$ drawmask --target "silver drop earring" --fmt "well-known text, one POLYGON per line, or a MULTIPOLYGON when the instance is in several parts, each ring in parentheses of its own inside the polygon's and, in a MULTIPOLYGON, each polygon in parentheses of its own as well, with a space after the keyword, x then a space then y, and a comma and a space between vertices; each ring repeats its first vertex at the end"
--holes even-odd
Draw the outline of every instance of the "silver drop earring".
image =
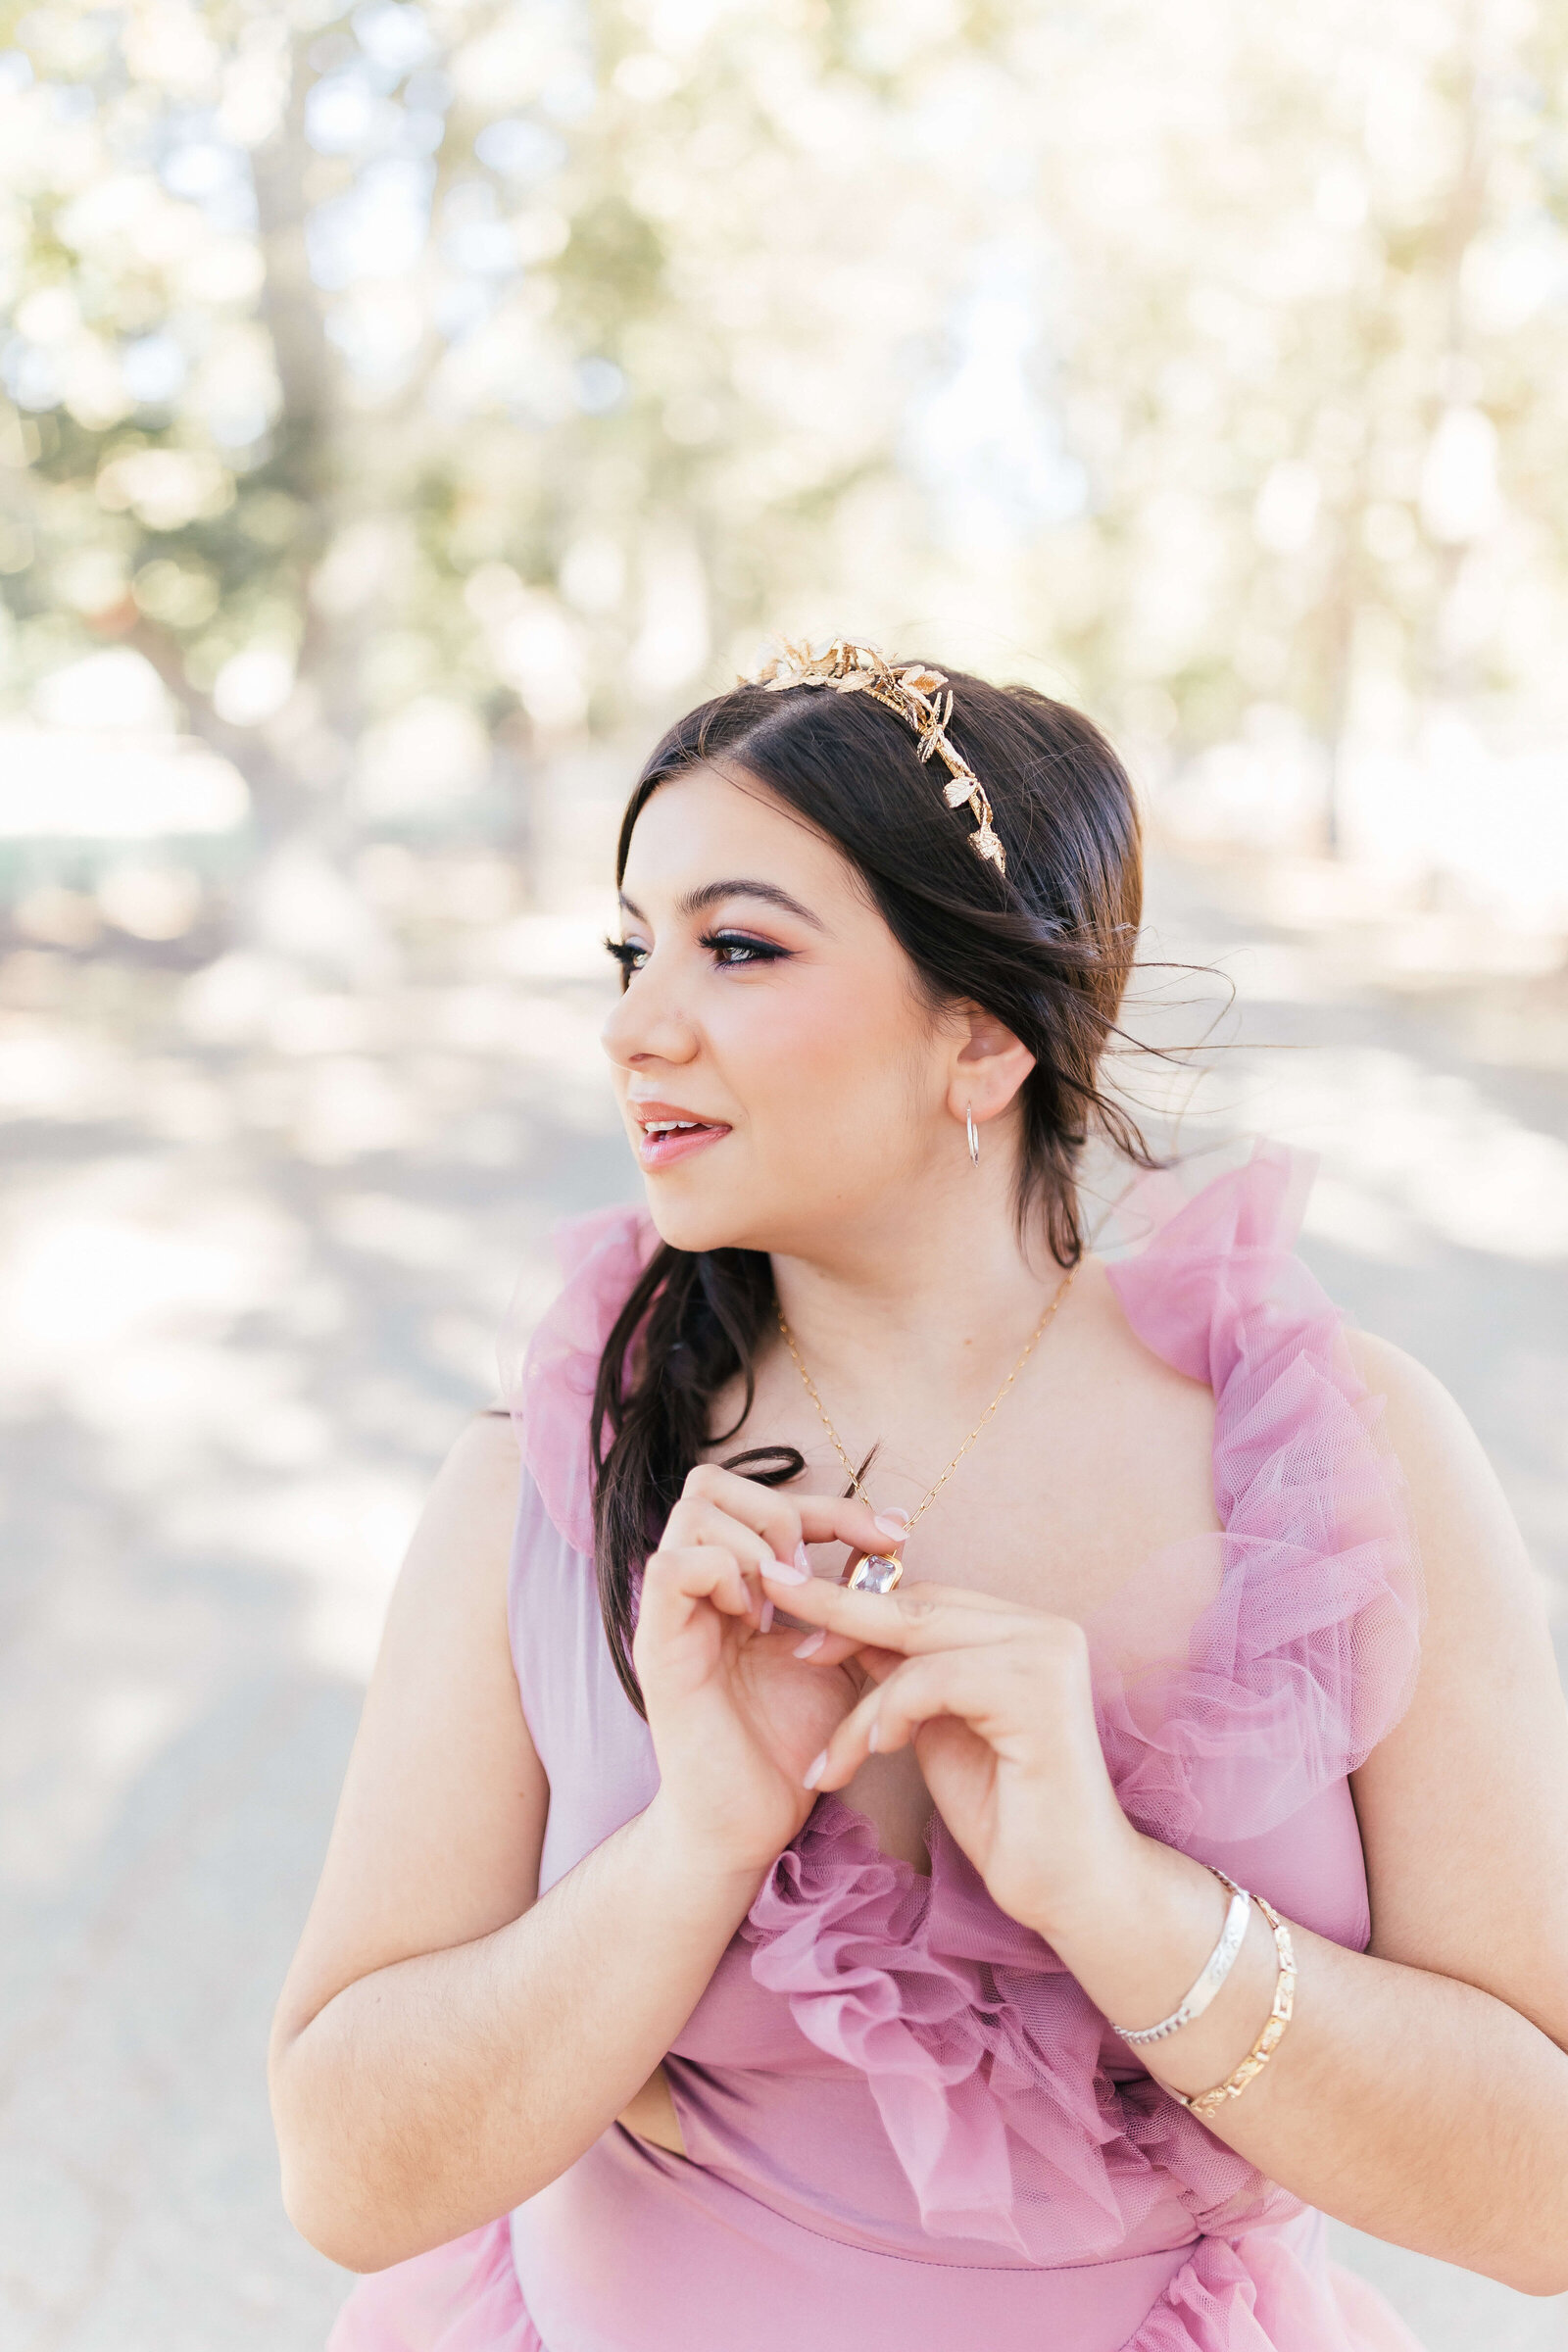
POLYGON ((978 1165, 979 1155, 979 1138, 972 1112, 972 1106, 966 1105, 966 1131, 969 1154, 972 1164, 978 1165))

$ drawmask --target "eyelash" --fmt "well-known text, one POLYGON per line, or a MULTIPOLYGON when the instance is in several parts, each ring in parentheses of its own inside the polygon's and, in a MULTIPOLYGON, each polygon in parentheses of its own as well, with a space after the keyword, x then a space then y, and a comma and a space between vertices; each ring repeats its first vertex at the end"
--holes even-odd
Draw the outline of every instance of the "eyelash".
MULTIPOLYGON (((768 943, 730 932, 715 932, 702 935, 698 944, 715 954, 724 947, 745 950, 745 955, 734 961, 720 961, 719 969, 738 969, 754 963, 765 963, 783 959, 792 952, 768 943)), ((636 959, 646 955, 646 950, 632 943, 617 941, 606 935, 603 944, 621 968, 623 987, 641 966, 636 959)))

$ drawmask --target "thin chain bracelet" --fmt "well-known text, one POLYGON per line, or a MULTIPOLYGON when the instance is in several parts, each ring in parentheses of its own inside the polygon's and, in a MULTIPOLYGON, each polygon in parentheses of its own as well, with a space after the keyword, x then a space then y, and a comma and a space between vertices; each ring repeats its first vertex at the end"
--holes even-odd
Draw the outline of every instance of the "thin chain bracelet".
POLYGON ((1292 2019, 1297 1975, 1294 1948, 1287 1924, 1262 1895, 1253 1896, 1274 1934, 1279 1969, 1271 2013, 1251 2049, 1225 2082, 1193 2097, 1166 2086, 1171 2097, 1203 2120, 1215 2114, 1227 2101, 1239 2097, 1270 2060, 1292 2019))

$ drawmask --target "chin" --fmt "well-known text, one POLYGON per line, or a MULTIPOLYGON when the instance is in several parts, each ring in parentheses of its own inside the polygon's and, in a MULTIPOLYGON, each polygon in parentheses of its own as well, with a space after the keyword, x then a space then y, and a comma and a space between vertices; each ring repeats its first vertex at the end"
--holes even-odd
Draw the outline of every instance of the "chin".
POLYGON ((842 1207, 833 1192, 826 1193, 818 1213, 774 1201, 679 1200, 671 1197, 673 1188, 648 1182, 646 1203, 660 1238, 673 1248, 689 1253, 729 1249, 816 1258, 826 1249, 842 1223, 842 1207))
POLYGON ((760 1246, 740 1229, 748 1222, 738 1208, 727 1212, 723 1203, 680 1196, 680 1189, 663 1177, 644 1178, 648 1210, 661 1239, 673 1248, 690 1253, 725 1248, 751 1248, 760 1246))
POLYGON ((767 1230, 769 1219, 759 1215, 757 1200, 736 1200, 727 1184, 721 1197, 681 1181, 673 1173, 644 1176, 647 1205, 654 1224, 662 1241, 673 1248, 690 1253, 724 1249, 744 1249, 766 1251, 776 1246, 767 1230))

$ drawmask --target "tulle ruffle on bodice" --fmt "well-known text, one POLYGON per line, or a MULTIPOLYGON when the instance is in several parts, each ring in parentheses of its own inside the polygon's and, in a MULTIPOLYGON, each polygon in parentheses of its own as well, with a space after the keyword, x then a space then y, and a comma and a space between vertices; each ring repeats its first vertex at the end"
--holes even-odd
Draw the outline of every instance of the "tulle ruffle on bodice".
POLYGON ((1105 2022, 1048 1945, 997 1907, 938 1816, 930 1832, 931 1876, 880 1851, 865 1818, 828 1794, 762 1887, 743 1928, 757 1983, 788 1999, 797 2026, 816 2047, 866 2076, 884 2128, 933 2237, 987 2240, 1034 2263, 1083 2262, 1139 2244, 1179 2242, 1190 2227, 1204 2230, 1299 2210, 1123 2057, 1124 2081, 1114 2081, 1102 2062, 1105 2022))

